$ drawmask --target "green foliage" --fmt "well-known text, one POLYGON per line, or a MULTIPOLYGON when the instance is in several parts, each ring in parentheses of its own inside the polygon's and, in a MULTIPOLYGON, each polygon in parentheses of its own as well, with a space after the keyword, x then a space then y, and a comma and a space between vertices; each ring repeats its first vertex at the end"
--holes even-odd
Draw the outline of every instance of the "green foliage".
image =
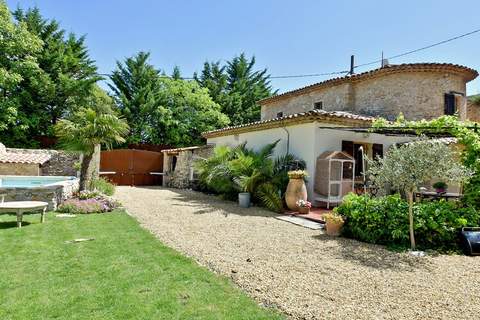
POLYGON ((460 182, 466 179, 470 175, 465 167, 458 163, 455 152, 449 146, 442 142, 435 140, 422 139, 417 141, 398 146, 394 146, 387 151, 385 157, 374 160, 367 159, 369 163, 369 168, 367 173, 375 184, 381 188, 388 184, 399 191, 411 192, 417 191, 419 187, 435 178, 439 178, 443 180, 460 182))
POLYGON ((200 180, 205 188, 220 194, 229 199, 235 199, 238 192, 249 192, 253 195, 253 200, 260 203, 272 211, 279 212, 283 211, 283 205, 282 196, 285 192, 288 182, 288 177, 287 172, 293 168, 299 167, 304 168, 305 164, 302 160, 298 160, 292 155, 286 155, 273 159, 273 152, 279 141, 269 144, 257 151, 247 148, 245 144, 241 144, 233 148, 226 146, 220 146, 216 147, 212 156, 206 159, 202 159, 196 162, 197 169, 199 173, 200 180))
POLYGON ((384 187, 388 185, 398 191, 405 192, 409 201, 409 222, 411 246, 413 250, 416 246, 413 210, 413 193, 418 190, 420 186, 436 178, 439 178, 444 180, 461 182, 465 180, 470 174, 466 168, 458 162, 456 155, 449 146, 442 142, 435 140, 420 140, 405 144, 399 147, 395 146, 389 149, 384 158, 379 158, 375 160, 368 160, 369 166, 367 173, 374 184, 380 187, 384 187))
MULTIPOLYGON (((366 242, 405 248, 409 247, 408 207, 408 203, 397 194, 383 197, 373 198, 369 196, 360 196, 353 194, 349 194, 344 199, 343 203, 335 210, 346 218, 342 233, 346 236, 366 242)), ((480 213, 471 207, 465 207, 459 202, 441 200, 417 203, 413 206, 417 246, 422 249, 431 249, 446 251, 457 248, 457 239, 459 228, 466 226, 478 226, 480 221, 480 213)))
POLYGON ((257 102, 274 94, 270 82, 270 76, 267 72, 267 69, 259 70, 255 70, 255 57, 248 59, 243 53, 222 65, 218 62, 205 62, 203 69, 199 75, 195 74, 194 77, 202 87, 207 88, 213 100, 223 108, 220 110, 230 118, 232 125, 237 125, 260 120, 260 107, 257 102))
POLYGON ((405 130, 415 130, 418 134, 447 133, 457 138, 459 144, 463 146, 461 153, 461 158, 465 167, 472 172, 472 175, 464 185, 464 195, 463 200, 465 204, 473 206, 480 210, 480 133, 477 129, 477 123, 469 121, 460 121, 457 116, 443 116, 432 120, 410 121, 406 121, 403 117, 399 117, 396 122, 391 123, 383 119, 377 120, 372 127, 384 127, 393 126, 399 128, 405 128, 405 130))
POLYGON ((110 75, 114 85, 110 85, 122 114, 128 122, 131 129, 127 141, 131 143, 143 143, 164 144, 179 146, 189 146, 203 143, 201 133, 226 126, 229 122, 228 117, 221 112, 221 107, 211 99, 206 89, 201 87, 194 81, 185 81, 180 79, 180 74, 177 67, 173 79, 162 76, 160 72, 148 63, 149 53, 141 52, 133 57, 127 59, 123 62, 117 62, 117 69, 110 75))
POLYGON ((0 138, 6 145, 11 145, 10 141, 4 138, 10 137, 12 133, 16 133, 25 130, 25 124, 18 122, 20 110, 23 102, 22 98, 23 84, 31 82, 35 82, 41 72, 37 58, 37 54, 41 51, 43 43, 38 37, 28 31, 28 27, 25 22, 15 23, 4 1, 0 0, 0 138))
MULTIPOLYGON (((45 19, 37 8, 25 10, 17 9, 13 14, 21 31, 18 36, 23 45, 19 47, 15 45, 15 37, 1 37, 10 47, 14 46, 16 54, 9 56, 16 60, 15 64, 24 65, 15 67, 20 73, 21 78, 8 98, 9 104, 15 109, 14 118, 16 126, 9 126, 4 132, 0 132, 0 140, 11 146, 33 147, 36 143, 32 136, 53 136, 53 127, 58 120, 86 106, 92 94, 93 87, 99 79, 94 61, 90 59, 85 42, 85 37, 79 37, 62 29, 57 21, 45 19), (27 49, 28 54, 23 53, 23 49, 27 49)), ((5 32, 9 29, 1 27, 5 32)))
POLYGON ((80 175, 80 191, 92 188, 91 181, 97 178, 94 174, 92 159, 96 147, 102 145, 109 149, 116 144, 124 143, 129 129, 128 124, 122 119, 111 113, 103 113, 102 110, 96 110, 89 108, 82 108, 68 119, 61 119, 55 126, 55 131, 61 145, 65 150, 78 151, 83 153, 80 175))
POLYGON ((112 196, 115 192, 115 185, 104 178, 103 177, 99 177, 99 178, 92 180, 92 188, 108 196, 112 196))
POLYGON ((432 186, 433 188, 438 189, 447 189, 448 185, 445 182, 441 181, 437 181, 439 182, 435 182, 432 186))

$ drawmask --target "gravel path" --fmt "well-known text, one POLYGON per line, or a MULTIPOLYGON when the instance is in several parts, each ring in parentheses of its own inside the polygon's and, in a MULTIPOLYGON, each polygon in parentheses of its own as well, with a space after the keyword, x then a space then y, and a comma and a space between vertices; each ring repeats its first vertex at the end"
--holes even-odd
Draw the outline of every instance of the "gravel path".
POLYGON ((229 277, 245 291, 263 305, 276 307, 293 319, 469 319, 480 313, 480 257, 450 256, 445 255, 416 258, 409 255, 389 252, 381 247, 341 238, 332 238, 315 231, 272 218, 270 212, 257 208, 241 209, 235 204, 196 192, 172 189, 118 187, 116 196, 144 227, 152 231, 161 241, 187 255, 216 272, 229 277))

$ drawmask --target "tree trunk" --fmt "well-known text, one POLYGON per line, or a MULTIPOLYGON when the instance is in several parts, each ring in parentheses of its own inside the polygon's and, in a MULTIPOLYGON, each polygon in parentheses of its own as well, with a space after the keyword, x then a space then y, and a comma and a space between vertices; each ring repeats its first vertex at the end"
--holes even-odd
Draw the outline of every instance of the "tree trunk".
POLYGON ((90 168, 91 162, 92 164, 93 153, 83 153, 80 172, 80 175, 79 190, 82 191, 86 190, 90 185, 91 181, 90 168))
POLYGON ((411 249, 414 250, 415 250, 416 245, 415 243, 414 230, 414 226, 413 207, 413 191, 408 191, 408 195, 409 213, 409 229, 410 235, 411 249))

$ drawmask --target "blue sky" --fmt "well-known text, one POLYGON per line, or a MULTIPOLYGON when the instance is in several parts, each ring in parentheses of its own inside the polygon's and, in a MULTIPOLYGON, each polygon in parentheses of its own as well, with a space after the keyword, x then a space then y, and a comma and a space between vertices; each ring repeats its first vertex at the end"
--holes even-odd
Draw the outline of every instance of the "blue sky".
MULTIPOLYGON (((106 0, 6 0, 12 10, 18 5, 24 8, 36 5, 46 17, 58 19, 64 28, 79 34, 86 34, 92 58, 96 60, 101 73, 110 73, 114 67, 115 61, 134 54, 140 50, 151 51, 153 64, 169 74, 175 65, 180 66, 183 76, 191 76, 194 71, 199 71, 204 61, 226 60, 241 52, 256 56, 259 67, 267 67, 272 75, 283 75, 317 73, 344 70, 348 69, 350 55, 355 54, 357 65, 379 59, 383 50, 386 57, 397 54, 480 28, 480 0, 461 1, 429 0, 375 1, 371 0, 357 1, 352 0, 320 1, 246 0, 236 1, 206 0, 202 1, 106 0)), ((468 37, 418 53, 390 61, 392 63, 417 62, 445 62, 462 64, 480 70, 480 32, 468 37)), ((325 79, 329 77, 272 80, 273 86, 281 92, 325 79)), ((467 94, 480 93, 480 79, 468 84, 467 94)), ((376 66, 356 70, 363 71, 376 66)))

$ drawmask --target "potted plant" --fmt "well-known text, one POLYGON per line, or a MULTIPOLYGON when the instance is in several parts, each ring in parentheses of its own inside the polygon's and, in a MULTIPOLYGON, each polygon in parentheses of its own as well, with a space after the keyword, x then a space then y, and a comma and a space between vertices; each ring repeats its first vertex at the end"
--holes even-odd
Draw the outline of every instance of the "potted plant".
POLYGON ((312 206, 311 202, 301 199, 297 201, 296 204, 298 208, 298 213, 301 214, 307 214, 309 213, 312 206))
POLYGON ((445 182, 441 181, 439 181, 435 183, 434 182, 433 187, 438 194, 440 194, 445 193, 448 187, 448 186, 445 182))
POLYGON ((293 211, 298 211, 299 208, 297 204, 297 200, 302 200, 307 201, 307 192, 305 183, 305 179, 308 175, 305 170, 295 170, 288 172, 289 182, 286 189, 285 198, 286 203, 288 208, 293 211))
POLYGON ((328 213, 323 215, 324 218, 326 222, 326 234, 332 236, 339 236, 340 234, 341 228, 342 228, 344 224, 344 220, 342 216, 335 212, 331 212, 333 213, 328 213))

